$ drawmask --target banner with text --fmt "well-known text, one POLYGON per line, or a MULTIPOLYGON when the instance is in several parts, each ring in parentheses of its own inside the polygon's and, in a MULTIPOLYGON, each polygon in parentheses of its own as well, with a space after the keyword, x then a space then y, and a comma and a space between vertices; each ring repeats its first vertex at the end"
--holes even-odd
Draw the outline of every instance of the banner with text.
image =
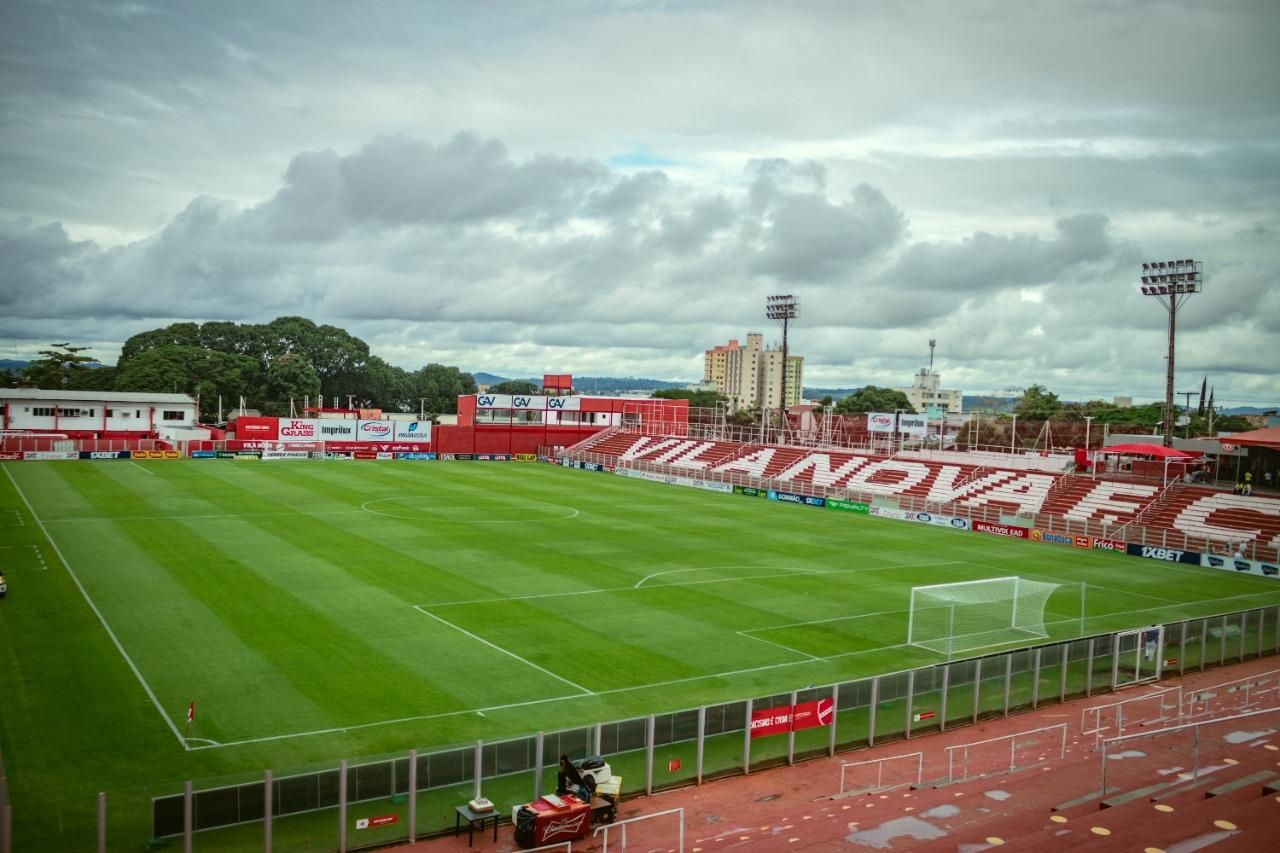
POLYGON ((830 697, 813 701, 765 709, 753 709, 750 725, 750 737, 753 738, 830 725, 833 717, 834 706, 830 697))

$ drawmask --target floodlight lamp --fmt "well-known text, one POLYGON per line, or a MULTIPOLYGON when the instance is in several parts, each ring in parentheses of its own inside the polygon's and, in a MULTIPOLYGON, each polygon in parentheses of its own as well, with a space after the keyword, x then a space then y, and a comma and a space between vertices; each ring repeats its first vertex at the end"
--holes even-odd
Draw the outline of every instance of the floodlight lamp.
POLYGON ((1150 264, 1146 262, 1145 261, 1142 265, 1144 271, 1146 271, 1150 269, 1150 264))

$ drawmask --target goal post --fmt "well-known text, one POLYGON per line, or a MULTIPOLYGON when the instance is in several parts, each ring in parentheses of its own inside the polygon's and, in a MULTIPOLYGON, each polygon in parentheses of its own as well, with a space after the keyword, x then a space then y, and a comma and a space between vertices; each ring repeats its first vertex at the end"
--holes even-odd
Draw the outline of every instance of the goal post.
POLYGON ((924 648, 946 655, 1023 640, 1045 639, 1048 635, 1045 626, 1045 608, 1049 598, 1059 585, 1055 583, 1028 580, 1016 576, 912 587, 907 644, 924 648))

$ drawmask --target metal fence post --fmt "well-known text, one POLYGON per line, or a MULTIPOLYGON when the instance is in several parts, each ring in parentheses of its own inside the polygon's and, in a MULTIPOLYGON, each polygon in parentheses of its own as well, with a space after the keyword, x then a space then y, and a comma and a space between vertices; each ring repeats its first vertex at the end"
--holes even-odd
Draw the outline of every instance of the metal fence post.
POLYGON ((876 722, 878 699, 879 677, 872 677, 868 721, 868 746, 873 748, 875 744, 876 728, 876 722))
POLYGON ((698 711, 696 754, 696 780, 695 784, 701 785, 703 781, 705 733, 706 725, 706 706, 701 706, 698 711))
POLYGON ((982 657, 975 660, 973 697, 971 722, 975 724, 978 720, 980 705, 982 668, 983 661, 982 657))
POLYGON ((98 853, 106 853, 106 797, 105 792, 100 792, 97 797, 97 849, 98 853))
POLYGON ((836 751, 838 714, 839 702, 839 684, 832 685, 832 719, 829 731, 828 756, 834 756, 836 751))
POLYGON ((754 699, 747 699, 745 705, 745 712, 744 729, 742 762, 744 775, 749 775, 750 771, 751 725, 754 699))
POLYGON ((912 735, 913 712, 916 670, 913 669, 908 672, 904 720, 904 738, 909 740, 912 735))
POLYGON ((483 741, 479 739, 475 742, 474 753, 474 796, 478 801, 482 795, 481 789, 482 785, 483 753, 483 741))
POLYGON ((789 715, 791 722, 788 733, 787 744, 787 762, 788 766, 794 765, 795 740, 794 719, 795 708, 798 698, 798 694, 795 690, 790 695, 790 704, 789 715))
POLYGON ((339 820, 338 849, 339 853, 346 853, 347 819, 347 806, 348 764, 345 759, 340 762, 339 773, 339 789, 338 793, 339 801, 339 820))
POLYGON ((654 760, 656 733, 656 716, 651 714, 647 720, 646 753, 646 778, 645 783, 646 795, 651 795, 653 788, 654 760))
POLYGON ((416 843, 416 814, 417 792, 418 788, 417 781, 418 758, 416 749, 411 749, 409 753, 408 784, 408 813, 407 817, 408 827, 408 835, 410 843, 416 843))
POLYGON ((273 772, 268 769, 264 774, 264 853, 271 853, 272 849, 273 811, 273 772))
POLYGON ((193 783, 189 780, 184 783, 183 806, 183 853, 191 853, 192 849, 193 805, 193 783))
MULTIPOLYGON (((533 796, 534 800, 538 799, 542 796, 543 774, 545 755, 545 735, 543 731, 536 732, 535 743, 535 786, 533 796)), ((597 743, 597 750, 600 748, 597 743)))

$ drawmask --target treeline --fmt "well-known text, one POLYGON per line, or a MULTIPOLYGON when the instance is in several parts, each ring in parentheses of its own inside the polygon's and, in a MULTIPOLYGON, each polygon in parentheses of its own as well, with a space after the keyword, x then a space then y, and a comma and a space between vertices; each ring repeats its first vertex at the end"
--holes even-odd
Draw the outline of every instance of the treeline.
POLYGON ((476 392, 475 378, 455 367, 432 363, 409 372, 370 353, 368 344, 342 329, 298 317, 282 317, 265 324, 240 324, 228 322, 180 323, 135 335, 126 341, 115 367, 89 367, 93 360, 81 354, 87 348, 57 343, 25 367, 20 377, 10 376, 9 383, 48 389, 181 393, 199 397, 202 419, 216 418, 220 396, 225 411, 238 406, 242 396, 247 406, 272 415, 289 415, 291 401, 300 409, 304 400, 323 397, 327 405, 354 406, 404 412, 455 413, 457 395, 476 392))

